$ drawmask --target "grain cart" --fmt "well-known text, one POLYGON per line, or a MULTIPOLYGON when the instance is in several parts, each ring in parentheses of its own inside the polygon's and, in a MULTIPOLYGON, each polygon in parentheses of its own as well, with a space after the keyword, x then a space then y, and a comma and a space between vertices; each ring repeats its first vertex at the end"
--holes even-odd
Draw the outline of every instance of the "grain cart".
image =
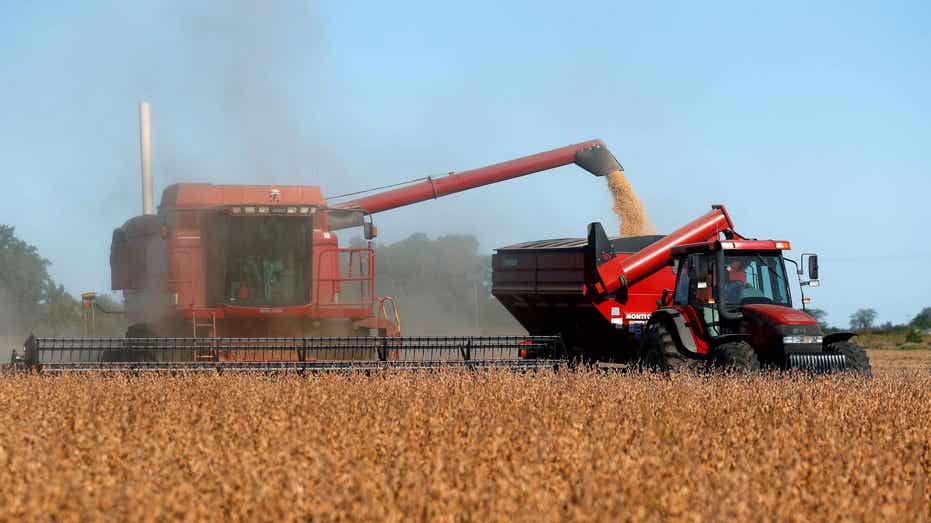
MULTIPOLYGON (((791 247, 788 241, 748 239, 738 234, 724 206, 717 205, 705 215, 666 236, 648 236, 608 239, 600 223, 590 224, 587 239, 544 240, 498 248, 493 258, 493 293, 530 334, 560 336, 575 356, 591 360, 637 364, 649 369, 681 369, 699 364, 754 372, 764 365, 778 368, 829 371, 847 369, 868 373, 871 366, 863 348, 850 342, 854 333, 842 332, 823 335, 815 319, 803 310, 794 309, 785 263, 783 252, 791 247)), ((809 279, 801 287, 818 285, 817 256, 807 254, 809 279)))

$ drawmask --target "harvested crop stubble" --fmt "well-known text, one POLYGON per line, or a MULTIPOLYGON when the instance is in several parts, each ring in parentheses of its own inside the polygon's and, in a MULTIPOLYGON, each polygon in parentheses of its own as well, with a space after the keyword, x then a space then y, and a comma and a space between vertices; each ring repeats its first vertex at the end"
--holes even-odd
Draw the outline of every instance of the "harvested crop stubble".
POLYGON ((127 520, 182 519, 277 520, 303 518, 401 521, 413 519, 530 521, 643 519, 746 520, 874 519, 913 520, 931 517, 931 375, 922 373, 888 375, 874 378, 709 377, 566 373, 448 372, 428 374, 390 373, 370 377, 329 375, 308 377, 246 376, 45 377, 32 375, 0 376, 0 519, 97 519, 108 513, 127 520))

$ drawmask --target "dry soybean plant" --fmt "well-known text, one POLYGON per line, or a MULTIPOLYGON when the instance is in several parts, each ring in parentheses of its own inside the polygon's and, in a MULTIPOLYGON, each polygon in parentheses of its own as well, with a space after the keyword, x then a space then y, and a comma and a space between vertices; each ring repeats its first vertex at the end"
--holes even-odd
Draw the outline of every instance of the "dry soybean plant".
POLYGON ((919 520, 931 517, 931 377, 928 373, 894 374, 874 378, 773 376, 750 377, 660 376, 565 372, 528 374, 450 371, 433 373, 396 372, 369 376, 74 376, 4 375, 0 385, 0 520, 158 519, 440 521, 769 520, 919 520))

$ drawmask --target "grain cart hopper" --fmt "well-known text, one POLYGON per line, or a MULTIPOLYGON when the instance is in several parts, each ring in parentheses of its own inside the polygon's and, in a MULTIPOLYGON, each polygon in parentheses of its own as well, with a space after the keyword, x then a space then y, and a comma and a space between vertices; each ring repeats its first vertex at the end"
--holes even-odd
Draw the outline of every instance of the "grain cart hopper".
MULTIPOLYGON (((598 361, 633 363, 652 369, 682 369, 700 364, 749 371, 759 370, 760 366, 825 371, 848 369, 869 373, 870 365, 864 349, 850 342, 853 333, 841 332, 824 335, 813 316, 793 308, 785 262, 783 251, 791 247, 786 241, 748 239, 738 234, 724 206, 716 206, 708 213, 668 235, 608 239, 600 223, 590 223, 587 240, 552 240, 524 243, 498 249, 493 258, 493 293, 532 335, 560 336, 575 355, 598 361)), ((817 284, 817 256, 809 256, 809 279, 802 286, 817 284)))

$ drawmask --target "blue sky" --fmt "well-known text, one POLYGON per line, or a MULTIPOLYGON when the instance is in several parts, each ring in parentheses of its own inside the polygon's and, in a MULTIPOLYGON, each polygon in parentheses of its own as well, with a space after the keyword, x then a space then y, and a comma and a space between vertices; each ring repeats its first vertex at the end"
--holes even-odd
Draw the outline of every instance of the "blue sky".
MULTIPOLYGON (((668 231, 703 213, 711 203, 726 203, 743 235, 792 240, 794 252, 820 252, 823 287, 812 291, 814 305, 829 311, 829 322, 845 326, 850 312, 865 305, 877 309, 881 321, 903 322, 931 303, 931 278, 924 276, 931 249, 927 227, 931 217, 931 4, 924 2, 667 3, 660 5, 614 2, 322 3, 220 2, 192 7, 183 2, 6 5, 0 18, 0 175, 3 181, 0 217, 53 262, 52 275, 72 292, 109 289, 108 249, 111 230, 139 211, 137 101, 152 102, 156 190, 178 181, 317 184, 332 195, 426 175, 471 168, 591 138, 603 138, 619 157, 659 231, 668 231)), ((615 224, 604 182, 569 167, 378 215, 382 241, 392 242, 415 232, 476 234, 484 249, 531 239, 583 235, 588 221, 615 224)))

